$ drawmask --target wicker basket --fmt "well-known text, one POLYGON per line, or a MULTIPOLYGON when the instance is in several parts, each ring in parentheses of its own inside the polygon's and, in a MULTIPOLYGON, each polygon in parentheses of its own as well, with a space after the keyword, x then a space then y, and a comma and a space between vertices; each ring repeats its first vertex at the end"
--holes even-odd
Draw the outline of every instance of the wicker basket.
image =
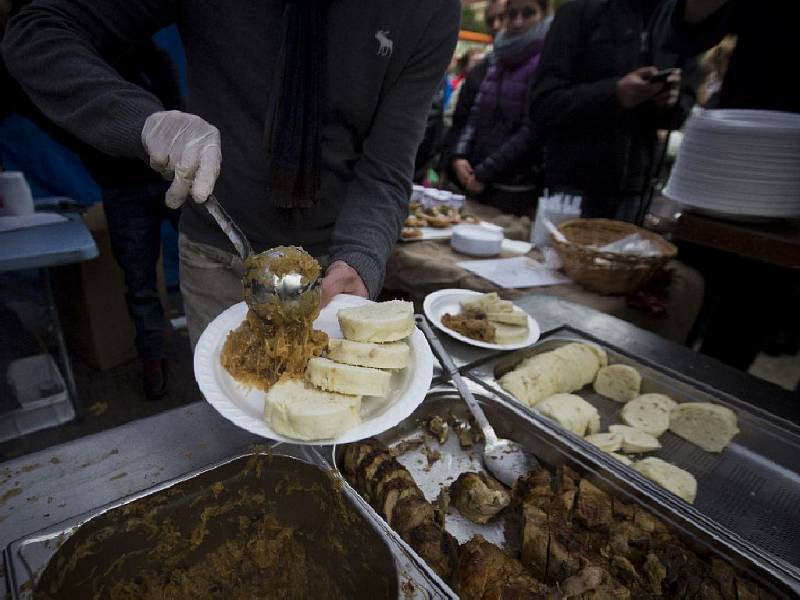
POLYGON ((626 294, 637 290, 644 286, 658 269, 662 267, 677 254, 677 248, 659 235, 625 222, 603 219, 575 219, 559 224, 558 229, 566 239, 566 242, 558 240, 551 234, 552 241, 562 261, 566 274, 575 282, 592 291, 602 294, 626 294), (663 250, 662 254, 648 257, 600 251, 589 246, 602 246, 635 233, 652 241, 663 250))

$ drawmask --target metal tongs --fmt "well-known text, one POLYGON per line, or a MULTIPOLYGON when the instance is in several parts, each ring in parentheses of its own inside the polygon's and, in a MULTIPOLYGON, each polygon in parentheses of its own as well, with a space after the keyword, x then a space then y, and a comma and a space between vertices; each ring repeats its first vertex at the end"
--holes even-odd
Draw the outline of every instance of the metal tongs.
POLYGON ((460 374, 458 369, 423 315, 416 315, 415 319, 445 371, 466 403, 485 437, 483 456, 483 463, 488 472, 505 485, 512 487, 519 478, 539 466, 535 458, 518 443, 508 439, 499 438, 486 417, 484 412, 460 374))
POLYGON ((251 245, 244 234, 212 193, 205 203, 205 207, 231 242, 244 263, 245 271, 242 281, 244 296, 247 303, 258 315, 274 317, 275 313, 268 308, 278 302, 287 316, 291 313, 310 314, 319 307, 320 284, 319 276, 312 279, 303 274, 294 272, 278 275, 271 271, 277 260, 285 256, 279 249, 272 249, 258 254, 254 253, 251 245))

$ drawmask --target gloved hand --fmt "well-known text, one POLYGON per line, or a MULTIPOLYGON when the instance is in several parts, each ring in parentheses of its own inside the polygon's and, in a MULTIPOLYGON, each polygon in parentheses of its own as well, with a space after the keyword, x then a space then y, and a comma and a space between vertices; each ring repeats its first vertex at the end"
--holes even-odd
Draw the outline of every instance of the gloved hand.
POLYGON ((177 111, 164 111, 151 114, 145 122, 142 132, 142 141, 146 151, 150 158, 150 166, 172 182, 166 194, 166 205, 174 209, 180 207, 190 193, 195 202, 204 203, 212 192, 221 167, 221 143, 218 129, 196 115, 177 111))

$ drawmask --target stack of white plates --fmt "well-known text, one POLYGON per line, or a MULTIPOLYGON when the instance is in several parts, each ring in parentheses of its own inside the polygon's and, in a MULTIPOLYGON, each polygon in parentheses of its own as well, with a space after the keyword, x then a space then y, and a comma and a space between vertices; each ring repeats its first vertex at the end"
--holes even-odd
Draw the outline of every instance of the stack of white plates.
POLYGON ((771 111, 722 109, 701 111, 689 118, 684 131, 684 138, 664 194, 677 202, 709 213, 741 218, 785 218, 800 217, 800 114, 771 111))

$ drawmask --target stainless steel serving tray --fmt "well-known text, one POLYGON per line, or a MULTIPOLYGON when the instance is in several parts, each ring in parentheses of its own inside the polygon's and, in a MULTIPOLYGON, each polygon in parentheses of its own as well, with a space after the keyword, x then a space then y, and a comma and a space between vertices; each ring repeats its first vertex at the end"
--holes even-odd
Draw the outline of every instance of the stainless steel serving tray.
MULTIPOLYGON (((745 573, 764 589, 780 597, 795 597, 800 591, 800 583, 788 581, 782 574, 757 561, 738 547, 667 503, 663 502, 646 488, 632 484, 627 472, 611 469, 575 436, 564 435, 543 418, 532 419, 530 413, 517 403, 476 389, 476 397, 499 436, 518 441, 536 456, 543 466, 553 469, 562 464, 567 464, 602 489, 627 502, 637 503, 673 528, 691 548, 701 555, 713 554, 725 560, 741 573, 745 573)), ((479 444, 471 451, 462 450, 452 434, 444 447, 434 441, 428 445, 442 452, 441 458, 428 469, 425 454, 420 450, 410 450, 397 459, 409 470, 428 500, 434 501, 442 487, 448 486, 462 471, 479 471, 482 448, 479 444)), ((467 417, 466 405, 453 388, 443 387, 431 391, 426 399, 410 417, 377 438, 389 446, 417 438, 424 432, 424 423, 430 416, 451 414, 463 419, 467 417)), ((477 525, 461 517, 455 509, 446 519, 446 529, 462 543, 478 532, 491 541, 513 552, 519 545, 519 525, 499 517, 485 526, 477 525)), ((344 445, 332 448, 332 461, 337 469, 341 469, 344 445)))
MULTIPOLYGON (((800 428, 743 401, 645 360, 577 331, 571 331, 541 341, 531 348, 502 355, 495 355, 464 368, 468 377, 503 398, 520 406, 530 419, 546 423, 612 470, 633 481, 663 503, 670 505, 710 530, 716 530, 744 547, 800 587, 800 428), (713 402, 727 406, 737 413, 740 432, 722 453, 709 453, 667 431, 660 439, 663 447, 652 454, 690 471, 699 482, 696 503, 690 505, 588 443, 520 404, 499 386, 497 379, 529 356, 547 351, 576 339, 590 341, 606 349, 610 362, 634 366, 642 376, 642 392, 665 393, 678 402, 713 402)), ((601 415, 602 432, 611 424, 620 423, 619 414, 623 405, 597 394, 588 386, 577 393, 596 407, 601 415)))
POLYGON ((271 453, 255 453, 238 456, 191 473, 11 543, 5 550, 8 579, 13 599, 35 598, 34 589, 57 589, 56 598, 91 598, 100 590, 100 597, 105 597, 98 572, 124 579, 135 575, 151 561, 153 524, 160 529, 167 523, 188 538, 202 521, 207 530, 199 546, 187 550, 184 561, 190 564, 237 532, 236 519, 268 507, 282 525, 294 527, 310 558, 332 577, 346 597, 422 599, 454 597, 449 590, 388 528, 330 467, 316 449, 282 444, 271 453), (203 511, 228 499, 242 498, 254 493, 267 498, 264 504, 235 503, 235 509, 205 521, 203 511), (90 548, 90 557, 65 567, 68 558, 85 554, 90 548))

